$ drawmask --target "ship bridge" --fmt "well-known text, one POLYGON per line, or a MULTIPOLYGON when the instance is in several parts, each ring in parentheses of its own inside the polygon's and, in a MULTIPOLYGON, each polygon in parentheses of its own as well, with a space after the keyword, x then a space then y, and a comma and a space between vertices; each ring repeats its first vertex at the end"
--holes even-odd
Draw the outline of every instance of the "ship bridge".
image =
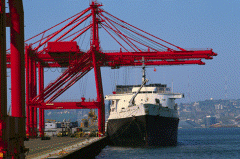
MULTIPOLYGON (((143 85, 145 86, 141 89, 140 93, 148 93, 146 92, 151 93, 169 93, 171 92, 171 88, 167 87, 167 85, 165 84, 151 84, 147 85, 143 85)), ((116 92, 114 93, 119 94, 128 93, 137 92, 137 91, 140 87, 142 85, 117 85, 116 88, 116 92)))
MULTIPOLYGON (((155 87, 143 87, 140 91, 139 93, 157 93, 157 88, 155 87)), ((135 93, 139 90, 140 87, 133 87, 132 92, 135 93)))

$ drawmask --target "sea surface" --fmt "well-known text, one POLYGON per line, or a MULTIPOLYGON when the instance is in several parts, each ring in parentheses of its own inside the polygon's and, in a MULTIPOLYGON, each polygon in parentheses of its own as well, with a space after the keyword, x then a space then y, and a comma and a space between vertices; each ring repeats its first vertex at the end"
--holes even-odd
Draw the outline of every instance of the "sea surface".
POLYGON ((225 159, 229 158, 234 159, 240 159, 240 128, 201 128, 197 129, 178 129, 178 145, 175 147, 169 147, 147 148, 138 148, 120 147, 108 146, 104 148, 98 156, 96 156, 96 159, 147 159, 190 159, 225 159))

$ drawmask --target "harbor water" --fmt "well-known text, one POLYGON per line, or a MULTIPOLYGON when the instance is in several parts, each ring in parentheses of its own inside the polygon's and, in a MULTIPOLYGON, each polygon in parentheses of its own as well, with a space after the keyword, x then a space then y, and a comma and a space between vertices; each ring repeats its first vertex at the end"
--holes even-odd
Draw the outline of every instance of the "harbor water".
POLYGON ((95 157, 98 159, 148 159, 159 159, 157 158, 166 159, 184 159, 192 158, 199 159, 225 159, 227 158, 236 159, 240 158, 240 128, 201 128, 197 129, 178 129, 178 144, 176 147, 142 148, 119 147, 109 146, 105 147, 98 156, 95 157))

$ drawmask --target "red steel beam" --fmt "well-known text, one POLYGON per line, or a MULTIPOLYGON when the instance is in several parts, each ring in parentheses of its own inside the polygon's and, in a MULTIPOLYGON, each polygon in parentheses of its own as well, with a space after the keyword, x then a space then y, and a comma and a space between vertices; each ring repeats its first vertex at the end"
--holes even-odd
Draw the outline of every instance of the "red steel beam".
POLYGON ((166 41, 153 35, 138 28, 120 19, 116 17, 105 11, 101 9, 100 10, 100 11, 105 13, 118 20, 136 29, 153 37, 164 42, 177 48, 181 50, 182 51, 186 51, 186 50, 180 47, 166 41))
MULTIPOLYGON (((92 25, 90 23, 89 25, 71 34, 67 36, 60 40, 63 41, 64 41, 69 38, 77 34, 77 33, 81 32, 87 28, 88 27, 92 25)), ((82 33, 80 33, 80 34, 81 34, 82 33)))
MULTIPOLYGON (((142 37, 147 39, 150 40, 150 41, 155 43, 168 49, 168 50, 172 50, 172 49, 166 46, 151 39, 149 39, 149 38, 134 31, 116 22, 108 18, 102 14, 101 14, 103 17, 109 21, 111 21, 116 24, 122 27, 123 28, 124 28, 140 36, 142 36, 142 37)), ((129 38, 133 40, 132 38, 128 37, 129 38)), ((141 44, 145 46, 147 45, 141 44)), ((120 34, 122 34, 121 32, 120 34)))
POLYGON ((99 108, 99 107, 101 103, 97 101, 92 101, 94 102, 59 102, 45 103, 41 103, 41 106, 37 105, 36 106, 40 108, 47 109, 95 109, 99 108))
POLYGON ((44 109, 40 108, 39 109, 39 136, 42 137, 44 136, 44 134, 42 126, 43 125, 42 122, 42 110, 44 109))
POLYGON ((78 26, 92 15, 90 14, 88 14, 88 15, 74 26, 65 33, 55 40, 55 42, 60 40, 60 39, 66 35, 78 26))
POLYGON ((90 25, 88 26, 76 36, 72 39, 70 40, 71 42, 75 40, 84 33, 92 27, 92 25, 90 25))
MULTIPOLYGON (((43 67, 39 61, 38 66, 38 79, 39 83, 38 81, 39 87, 39 94, 43 94, 42 93, 44 89, 44 72, 43 67)), ((44 124, 43 121, 42 116, 43 118, 42 113, 43 115, 43 109, 40 109, 39 107, 39 127, 40 137, 43 137, 44 136, 43 125, 44 124)), ((41 97, 40 95, 40 99, 43 103, 44 102, 43 99, 42 95, 41 97)))
POLYGON ((0 0, 0 28, 1 32, 0 37, 0 152, 3 153, 3 157, 5 157, 7 153, 8 149, 6 134, 6 125, 7 107, 7 82, 6 77, 7 79, 6 68, 6 21, 5 4, 5 0, 0 0))
POLYGON ((89 66, 87 65, 81 72, 81 74, 80 74, 75 77, 63 88, 57 92, 56 91, 55 95, 54 95, 46 102, 51 102, 53 101, 63 93, 74 84, 79 80, 92 69, 92 66, 90 62, 89 66))
MULTIPOLYGON (((69 78, 71 78, 69 77, 73 75, 71 74, 63 73, 56 81, 59 83, 54 82, 56 83, 50 83, 44 90, 43 95, 43 99, 45 99, 49 96, 49 92, 50 93, 55 89, 61 86, 58 86, 69 78)), ((39 100, 40 95, 37 96, 32 100, 35 101, 39 100)))
MULTIPOLYGON (((127 36, 126 36, 120 32, 118 34, 124 35, 125 38, 130 39, 144 46, 153 50, 157 51, 159 51, 153 48, 154 47, 147 46, 147 45, 140 42, 134 39, 127 36)), ((102 24, 102 25, 104 28, 106 30, 104 26, 108 27, 106 25, 102 24)), ((141 52, 141 51, 139 48, 138 50, 141 52)), ((112 28, 107 27, 110 29, 112 28)), ((135 44, 134 46, 136 47, 135 44)), ((108 31, 108 33, 109 33, 109 32, 108 31)), ((111 34, 111 36, 112 36, 112 35, 111 34)), ((118 43, 119 43, 119 42, 118 41, 118 43)))
MULTIPOLYGON (((59 89, 65 84, 73 77, 77 74, 79 73, 73 73, 73 74, 68 76, 67 78, 60 80, 59 84, 54 83, 52 88, 48 90, 43 92, 43 96, 45 100, 46 99, 50 96, 56 91, 59 89)), ((38 100, 34 101, 37 102, 38 102, 38 100)), ((38 95, 37 97, 39 97, 38 95)))
MULTIPOLYGON (((163 57, 169 57, 171 60, 171 57, 177 57, 188 56, 190 57, 195 55, 204 56, 202 55, 211 56, 216 56, 218 55, 211 50, 191 50, 189 51, 179 51, 161 52, 154 51, 150 52, 111 52, 105 53, 103 52, 104 55, 110 59, 111 58, 122 56, 129 57, 129 56, 134 57, 141 59, 144 55, 144 57, 151 56, 154 58, 163 57)), ((54 58, 48 54, 37 54, 37 57, 45 62, 49 62, 49 65, 51 65, 50 61, 51 62, 55 62, 55 59, 59 59, 58 58, 58 57, 54 57, 54 58)), ((65 56, 63 56, 59 57, 62 61, 63 62, 65 61, 66 63, 69 59, 69 56, 67 55, 65 56)), ((10 55, 7 55, 7 62, 10 62, 10 55)), ((73 60, 76 58, 74 57, 70 57, 71 60, 73 60)), ((59 67, 61 67, 60 64, 59 67)), ((49 66, 45 66, 48 67, 50 67, 49 66)), ((80 54, 79 56, 81 56, 80 54)))
POLYGON ((103 92, 102 85, 101 72, 100 67, 97 62, 98 62, 97 55, 95 54, 99 54, 99 48, 98 29, 98 21, 96 17, 96 15, 98 11, 98 5, 93 2, 92 3, 91 7, 92 17, 92 25, 93 23, 92 31, 92 35, 91 50, 93 65, 94 69, 95 79, 97 94, 97 101, 101 103, 100 104, 98 110, 98 130, 99 134, 104 134, 105 132, 105 110, 103 92))
MULTIPOLYGON (((75 75, 77 70, 78 68, 79 70, 79 65, 78 63, 74 68, 75 69, 71 69, 66 71, 57 79, 55 83, 51 83, 45 88, 44 93, 44 97, 47 98, 47 96, 51 95, 48 93, 50 93, 55 89, 59 88, 64 81, 66 82, 69 79, 67 78, 71 78, 71 76, 75 75)), ((88 57, 88 54, 86 54, 82 56, 80 60, 82 59, 82 61, 79 61, 83 63, 79 63, 82 65, 84 65, 83 61, 84 62, 88 60, 89 59, 84 59, 84 57, 88 57)), ((39 96, 35 96, 37 97, 34 97, 33 101, 34 101, 38 100, 39 96)))
MULTIPOLYGON (((33 96, 34 98, 37 94, 37 66, 36 68, 37 64, 35 60, 33 60, 34 64, 33 62, 33 81, 34 79, 33 84, 33 96)), ((34 123, 33 127, 33 131, 34 137, 37 137, 37 108, 34 107, 33 110, 34 111, 33 114, 34 114, 33 117, 33 125, 34 123)))
MULTIPOLYGON (((57 64, 59 63, 50 63, 51 64, 47 64, 47 66, 44 67, 46 68, 61 68, 64 66, 57 64)), ((11 64, 7 64, 7 66, 6 64, 7 68, 11 68, 11 64)), ((65 66, 68 67, 68 66, 69 65, 65 66)))
MULTIPOLYGON (((84 66, 86 64, 89 62, 89 56, 90 55, 86 54, 78 61, 80 61, 80 63, 78 63, 75 65, 70 69, 66 70, 56 81, 56 82, 49 84, 44 90, 44 99, 45 99, 51 95, 52 93, 58 89, 63 85, 70 80, 70 78, 75 76, 77 73, 77 72, 81 71, 81 70, 84 66), (83 57, 86 57, 85 60, 83 57)), ((34 98, 35 103, 38 100, 39 96, 39 95, 34 98)))
POLYGON ((34 107, 33 111, 34 109, 34 137, 37 137, 37 108, 34 107))
POLYGON ((211 50, 194 50, 192 51, 172 51, 166 52, 168 51, 160 52, 114 52, 104 53, 105 56, 109 58, 114 57, 120 57, 118 56, 125 57, 139 57, 139 58, 151 56, 154 57, 171 57, 180 56, 178 57, 185 56, 201 55, 214 56, 218 55, 211 50))
POLYGON ((42 134, 44 137, 45 125, 45 111, 44 110, 46 109, 42 109, 42 127, 41 125, 42 129, 42 134))
MULTIPOLYGON (((9 0, 10 20, 11 23, 10 28, 10 39, 11 61, 11 101, 12 113, 12 117, 15 117, 15 119, 20 118, 24 119, 25 117, 25 79, 24 48, 24 19, 23 4, 21 0, 9 0)), ((19 158, 24 157, 23 151, 24 147, 24 140, 23 136, 20 135, 22 134, 26 134, 25 123, 26 122, 22 123, 18 122, 14 125, 17 125, 18 131, 15 127, 13 130, 14 137, 17 142, 17 144, 15 144, 9 140, 8 141, 9 147, 11 147, 11 150, 7 150, 13 159, 14 158, 19 158), (19 135, 16 133, 20 133, 19 137, 15 135, 19 135)), ((3 157, 6 158, 6 156, 3 157)))
MULTIPOLYGON (((146 62, 145 65, 148 66, 165 65, 178 65, 193 64, 204 65, 205 63, 200 60, 187 60, 185 61, 156 61, 146 62)), ((140 66, 143 64, 140 62, 133 62, 129 60, 130 61, 122 61, 116 62, 118 61, 113 62, 109 62, 107 66, 113 67, 120 66, 140 66)))
MULTIPOLYGON (((167 61, 178 60, 182 60, 199 59, 212 59, 212 57, 207 55, 197 55, 192 56, 183 56, 173 57, 175 56, 171 57, 159 57, 149 56, 145 57, 143 56, 146 60, 147 61, 167 61)), ((111 62, 118 61, 123 60, 121 61, 127 60, 136 61, 140 61, 140 57, 136 56, 138 57, 126 57, 116 56, 114 57, 109 57, 111 58, 107 57, 105 58, 107 62, 111 62)))
MULTIPOLYGON (((121 34, 119 30, 115 30, 107 23, 106 22, 107 26, 102 24, 102 26, 105 26, 114 31, 119 37, 120 38, 129 46, 135 51, 137 51, 126 41, 127 40, 130 41, 124 36, 126 39, 126 40, 122 37, 124 35, 122 34, 121 34), (122 35, 122 36, 121 36, 121 35, 122 35)), ((135 45, 135 47, 136 47, 136 46, 135 45)))
POLYGON ((22 1, 14 0, 9 0, 10 13, 11 21, 10 33, 11 35, 11 42, 10 46, 11 52, 11 91, 12 111, 12 116, 17 117, 25 117, 25 80, 24 55, 24 27, 23 10, 22 1))
MULTIPOLYGON (((85 11, 82 11, 80 12, 65 20, 59 23, 44 31, 32 37, 25 41, 26 42, 27 42, 37 37, 42 34, 44 34, 48 31, 58 26, 71 19, 75 17, 85 11)), ((33 42, 32 44, 34 44, 33 42)))
MULTIPOLYGON (((161 54, 155 52, 145 53, 146 54, 140 53, 131 53, 127 54, 115 53, 102 53, 105 58, 105 62, 111 62, 120 60, 131 60, 129 59, 137 60, 141 60, 142 57, 145 57, 146 60, 155 60, 155 61, 160 60, 164 60, 183 59, 213 59, 212 55, 213 56, 216 56, 214 52, 213 55, 206 53, 201 54, 197 53, 191 53, 190 51, 187 53, 183 53, 182 55, 179 53, 170 53, 172 52, 166 53, 161 55, 161 54)), ((52 67, 61 67, 63 66, 55 62, 55 60, 53 59, 48 59, 50 60, 44 59, 45 62, 47 62, 45 67, 49 68, 52 67), (52 63, 53 62, 54 62, 56 63, 52 63)), ((60 62, 68 62, 69 60, 70 59, 66 57, 65 60, 63 57, 60 62)), ((195 51, 198 52, 210 52, 207 50, 205 51, 195 51)), ((7 68, 9 68, 12 66, 9 64, 7 64, 7 68)))
MULTIPOLYGON (((30 124, 30 134, 29 132, 30 137, 33 137, 34 135, 34 109, 31 104, 32 104, 31 101, 32 100, 34 96, 33 91, 34 93, 34 70, 33 63, 33 59, 30 55, 29 62, 29 116, 30 120, 29 118, 30 124)), ((31 52, 32 54, 32 51, 31 52)))
POLYGON ((29 137, 30 133, 30 118, 29 114, 30 116, 29 112, 30 114, 29 102, 30 98, 29 93, 29 87, 30 89, 29 82, 29 60, 30 62, 29 57, 29 53, 30 49, 29 48, 31 47, 27 46, 25 48, 25 60, 26 76, 26 128, 27 126, 26 131, 26 137, 29 137))
POLYGON ((104 28, 102 24, 102 28, 115 40, 124 50, 128 52, 128 51, 116 38, 108 31, 107 30, 105 27, 104 28))
MULTIPOLYGON (((56 91, 60 88, 66 83, 73 77, 78 73, 76 72, 72 73, 67 75, 67 76, 60 80, 56 82, 51 84, 53 86, 47 90, 45 89, 43 93, 44 94, 43 98, 44 96, 44 100, 48 98, 50 96, 56 91)), ((40 96, 35 96, 38 97, 40 96)))
POLYGON ((79 15, 66 25, 62 28, 56 32, 42 43, 40 45, 39 43, 39 47, 38 45, 34 50, 38 50, 41 46, 45 44, 50 40, 56 36, 58 34, 69 26, 73 24, 76 20, 82 16, 91 9, 90 8, 90 7, 86 9, 79 15))

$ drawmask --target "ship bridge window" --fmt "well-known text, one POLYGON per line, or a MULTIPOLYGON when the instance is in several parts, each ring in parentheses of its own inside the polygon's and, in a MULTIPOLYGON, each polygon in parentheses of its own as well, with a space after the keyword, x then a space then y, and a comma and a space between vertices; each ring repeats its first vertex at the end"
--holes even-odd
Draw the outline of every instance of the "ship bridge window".
POLYGON ((158 88, 158 92, 160 93, 164 92, 164 88, 158 88))
POLYGON ((121 111, 125 111, 125 108, 123 107, 122 106, 121 111))
POLYGON ((155 92, 150 91, 144 91, 139 93, 157 93, 154 91, 155 92))
POLYGON ((160 100, 156 98, 155 100, 156 104, 160 104, 160 100))

